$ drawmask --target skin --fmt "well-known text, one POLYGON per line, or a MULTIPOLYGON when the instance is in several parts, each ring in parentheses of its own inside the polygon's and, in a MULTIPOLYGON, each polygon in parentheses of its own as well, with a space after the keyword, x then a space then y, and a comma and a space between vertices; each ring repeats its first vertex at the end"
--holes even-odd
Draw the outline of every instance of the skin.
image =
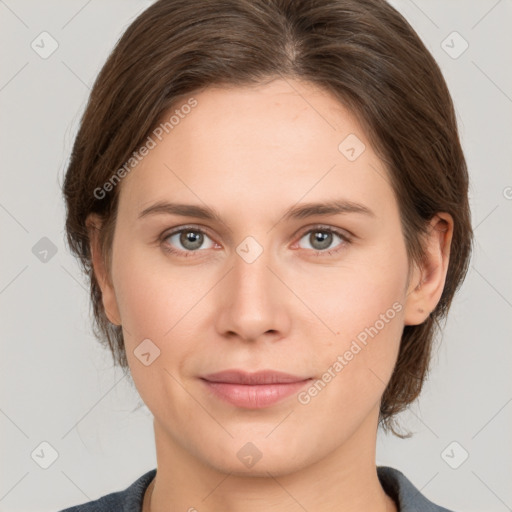
POLYGON ((199 104, 122 180, 110 273, 104 268, 96 237, 99 218, 89 216, 94 268, 102 289, 104 306, 111 322, 122 326, 131 373, 140 395, 153 415, 158 467, 150 503, 152 512, 183 510, 214 511, 393 511, 397 507, 381 486, 376 473, 375 456, 379 403, 396 361, 403 326, 422 323, 439 302, 446 276, 453 223, 449 214, 441 213, 433 219, 426 243, 427 261, 420 267, 408 261, 398 207, 385 166, 376 155, 355 117, 328 93, 308 83, 282 79, 255 87, 233 88, 208 87, 194 96, 199 104), (226 369, 274 369, 318 380, 348 348, 357 335, 380 318, 396 302, 402 308, 307 405, 299 403, 296 394, 264 409, 240 409, 211 395, 198 377, 226 369), (288 220, 282 216, 287 209, 298 204, 343 199, 359 203, 374 211, 374 216, 354 212, 288 220), (161 200, 213 207, 220 213, 223 222, 165 214, 137 218, 140 211, 161 200), (203 245, 181 244, 179 236, 167 236, 169 230, 192 224, 205 230, 203 245), (367 147, 355 161, 349 161, 337 148, 348 134, 355 134, 367 147), (133 354, 138 345, 148 337, 160 350, 160 355, 147 367, 133 354), (254 238, 264 251, 250 264, 236 250, 248 235, 254 238), (236 454, 247 442, 252 442, 263 456, 249 469, 236 454), (335 234, 325 250, 314 234, 328 227, 352 234, 349 244, 335 234), (181 256, 164 251, 166 245, 183 252, 181 256))

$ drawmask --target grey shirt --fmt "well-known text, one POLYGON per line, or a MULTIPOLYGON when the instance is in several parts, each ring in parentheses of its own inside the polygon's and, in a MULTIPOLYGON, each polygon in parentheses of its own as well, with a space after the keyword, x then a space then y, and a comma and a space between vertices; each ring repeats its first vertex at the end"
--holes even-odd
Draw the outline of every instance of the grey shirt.
MULTIPOLYGON (((403 473, 396 469, 385 466, 377 466, 377 473, 382 486, 387 494, 396 502, 399 512, 453 512, 429 501, 407 478, 403 473)), ((124 490, 108 494, 96 500, 88 502, 59 511, 61 512, 141 512, 144 492, 156 474, 156 469, 152 469, 140 477, 124 490)))

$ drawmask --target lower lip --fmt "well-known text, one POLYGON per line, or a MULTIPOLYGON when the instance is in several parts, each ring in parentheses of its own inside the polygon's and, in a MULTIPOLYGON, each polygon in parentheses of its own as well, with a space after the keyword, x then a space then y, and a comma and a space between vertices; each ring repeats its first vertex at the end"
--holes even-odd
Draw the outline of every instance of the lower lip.
POLYGON ((210 391, 216 396, 228 402, 237 407, 253 409, 259 409, 271 406, 298 392, 308 383, 313 379, 308 379, 303 381, 288 383, 257 385, 229 384, 231 383, 212 382, 202 379, 210 391))

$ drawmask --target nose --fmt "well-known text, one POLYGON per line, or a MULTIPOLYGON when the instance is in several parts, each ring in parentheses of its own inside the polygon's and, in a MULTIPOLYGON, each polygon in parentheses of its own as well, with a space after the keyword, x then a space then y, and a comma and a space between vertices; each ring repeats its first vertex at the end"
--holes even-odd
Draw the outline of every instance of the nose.
POLYGON ((231 270, 223 280, 218 289, 217 314, 216 326, 219 333, 224 336, 253 342, 262 339, 270 339, 275 341, 286 336, 291 326, 290 307, 292 294, 278 276, 279 272, 276 265, 272 262, 269 251, 264 251, 252 261, 253 256, 248 258, 242 246, 240 252, 232 253, 231 270))

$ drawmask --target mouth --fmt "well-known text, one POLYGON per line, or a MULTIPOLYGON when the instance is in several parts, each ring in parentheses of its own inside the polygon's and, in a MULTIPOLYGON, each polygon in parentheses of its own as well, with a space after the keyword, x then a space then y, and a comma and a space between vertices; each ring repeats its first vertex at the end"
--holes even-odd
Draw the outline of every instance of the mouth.
POLYGON ((271 370, 265 370, 252 373, 241 370, 228 370, 207 375, 200 378, 213 396, 237 407, 249 409, 259 409, 271 406, 298 392, 308 383, 314 379, 271 370))

